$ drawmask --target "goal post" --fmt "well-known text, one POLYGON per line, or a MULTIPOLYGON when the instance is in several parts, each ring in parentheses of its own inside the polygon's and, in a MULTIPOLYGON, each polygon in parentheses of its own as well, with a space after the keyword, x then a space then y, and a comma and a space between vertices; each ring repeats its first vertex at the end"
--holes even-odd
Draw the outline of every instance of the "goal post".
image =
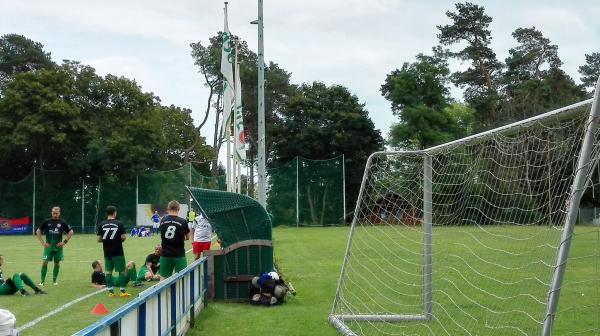
POLYGON ((575 227, 580 201, 600 156, 600 133, 597 126, 600 113, 598 85, 593 98, 512 124, 420 151, 376 152, 368 158, 352 222, 329 321, 342 335, 528 335, 581 334, 600 332, 600 268, 600 229, 596 226, 575 227))

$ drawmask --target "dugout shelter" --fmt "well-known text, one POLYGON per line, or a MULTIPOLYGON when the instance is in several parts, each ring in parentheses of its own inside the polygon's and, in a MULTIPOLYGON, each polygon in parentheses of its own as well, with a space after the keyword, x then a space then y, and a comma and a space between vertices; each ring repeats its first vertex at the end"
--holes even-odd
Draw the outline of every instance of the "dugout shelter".
POLYGON ((256 200, 244 195, 229 192, 192 187, 188 188, 197 208, 208 218, 215 232, 221 241, 221 249, 206 251, 204 256, 208 256, 208 267, 209 279, 208 298, 213 300, 236 301, 247 301, 252 286, 251 279, 257 274, 273 270, 273 253, 271 220, 266 211, 256 200))

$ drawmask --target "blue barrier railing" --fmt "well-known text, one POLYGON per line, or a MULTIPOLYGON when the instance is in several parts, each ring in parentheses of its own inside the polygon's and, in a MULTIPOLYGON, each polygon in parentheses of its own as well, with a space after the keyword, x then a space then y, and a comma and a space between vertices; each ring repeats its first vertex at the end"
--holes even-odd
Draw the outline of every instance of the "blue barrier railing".
POLYGON ((194 325, 195 318, 206 303, 205 297, 208 286, 208 268, 207 257, 203 257, 189 265, 183 270, 149 288, 141 293, 134 299, 103 318, 74 334, 76 336, 108 335, 112 336, 127 335, 137 335, 144 336, 148 335, 171 336, 181 335, 194 325))

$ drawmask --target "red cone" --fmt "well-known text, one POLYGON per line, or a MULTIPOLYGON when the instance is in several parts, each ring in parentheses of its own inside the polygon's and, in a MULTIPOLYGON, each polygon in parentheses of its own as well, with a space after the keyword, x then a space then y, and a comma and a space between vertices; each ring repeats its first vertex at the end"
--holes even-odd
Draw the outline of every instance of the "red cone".
POLYGON ((102 303, 99 303, 95 305, 91 311, 92 314, 106 314, 109 312, 106 308, 102 303))

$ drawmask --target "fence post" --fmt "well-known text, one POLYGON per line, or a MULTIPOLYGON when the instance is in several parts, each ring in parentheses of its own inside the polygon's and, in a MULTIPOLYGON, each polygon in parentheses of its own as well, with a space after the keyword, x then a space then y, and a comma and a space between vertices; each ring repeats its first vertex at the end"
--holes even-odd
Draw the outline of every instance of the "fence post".
POLYGON ((297 228, 299 225, 299 156, 296 156, 296 220, 297 228))
POLYGON ((345 184, 345 154, 342 154, 342 174, 343 182, 342 186, 343 202, 343 208, 342 225, 345 224, 346 218, 346 203, 345 184))
POLYGON ((35 235, 35 231, 36 213, 36 166, 34 162, 33 169, 33 201, 32 208, 33 206, 32 213, 32 235, 35 235))
POLYGON ((85 205, 85 195, 84 197, 85 191, 85 176, 83 176, 82 179, 81 199, 81 224, 82 234, 85 233, 84 225, 85 223, 84 215, 85 209, 84 211, 85 205))

